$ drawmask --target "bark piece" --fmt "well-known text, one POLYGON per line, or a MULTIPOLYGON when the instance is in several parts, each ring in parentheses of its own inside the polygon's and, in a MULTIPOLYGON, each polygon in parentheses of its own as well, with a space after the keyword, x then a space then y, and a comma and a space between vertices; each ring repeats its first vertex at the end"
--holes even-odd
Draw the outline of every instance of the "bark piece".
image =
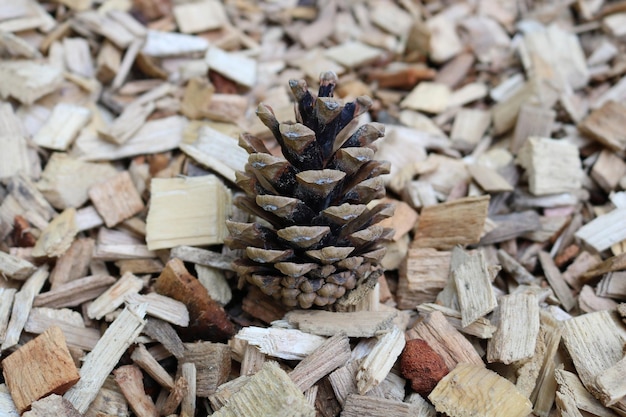
POLYGON ((224 239, 228 234, 225 221, 230 214, 231 202, 231 196, 229 191, 217 177, 212 175, 189 178, 183 178, 153 179, 151 183, 151 202, 147 220, 147 232, 146 241, 150 250, 169 248, 181 245, 210 245, 223 243, 224 239), (172 198, 173 194, 177 197, 172 198))
POLYGON ((339 367, 344 365, 350 358, 351 354, 348 336, 344 332, 339 332, 329 338, 306 358, 299 363, 289 375, 292 380, 303 392, 311 388, 322 378, 339 367))
POLYGON ((436 352, 442 357, 449 369, 453 369, 458 363, 467 363, 483 365, 483 361, 470 342, 447 321, 441 312, 435 311, 427 316, 406 333, 407 340, 418 338, 423 339, 436 352))
POLYGON ((496 361, 507 364, 531 358, 534 352, 540 325, 539 316, 539 307, 537 295, 520 293, 500 297, 499 318, 498 328, 488 344, 487 359, 490 363, 496 361))
POLYGON ((495 373, 482 366, 468 363, 460 363, 445 377, 439 382, 428 398, 434 404, 437 411, 460 417, 466 417, 478 415, 489 417, 495 417, 505 415, 513 417, 525 417, 532 411, 532 405, 528 399, 518 391, 512 383, 495 373))
POLYGON ((184 343, 185 351, 181 363, 194 363, 196 372, 195 391, 199 397, 206 397, 216 392, 217 388, 227 380, 231 370, 231 350, 229 346, 224 344, 207 342, 184 343))
POLYGON ((53 326, 45 332, 20 348, 2 361, 3 375, 6 381, 18 411, 23 412, 29 408, 33 402, 38 400, 51 393, 62 395, 79 380, 79 375, 66 344, 62 331, 57 327, 53 326), (32 364, 38 364, 34 369, 32 364))
POLYGON ((223 308, 216 302, 210 298, 206 290, 198 280, 187 271, 181 260, 174 258, 169 261, 154 285, 155 290, 160 294, 170 297, 185 304, 188 308, 191 325, 185 329, 185 334, 192 335, 194 339, 201 338, 207 340, 224 340, 234 334, 234 326, 229 320, 223 308))
POLYGON ((140 368, 134 365, 123 365, 113 371, 116 381, 120 387, 122 392, 135 414, 139 417, 157 417, 157 412, 155 405, 150 397, 144 392, 143 375, 140 368))
POLYGON ((112 227, 138 213, 144 209, 144 205, 136 189, 128 172, 125 171, 105 181, 91 187, 88 193, 91 200, 108 227, 112 227))
POLYGON ((425 207, 421 212, 413 245, 421 247, 430 247, 438 249, 450 249, 456 245, 475 244, 480 240, 487 214, 487 209, 489 202, 489 196, 482 196, 478 197, 468 197, 432 206, 425 207))
POLYGON ((392 324, 392 320, 397 316, 397 312, 393 311, 371 311, 349 312, 332 312, 317 310, 296 310, 288 313, 285 318, 290 324, 294 325, 300 330, 307 333, 324 336, 332 336, 341 332, 345 333, 349 337, 372 337, 390 330, 392 324))
POLYGON ((440 380, 450 371, 440 355, 435 352, 426 342, 420 339, 412 339, 407 341, 401 356, 400 367, 403 376, 411 381, 411 388, 416 392, 422 396, 428 396, 440 380))

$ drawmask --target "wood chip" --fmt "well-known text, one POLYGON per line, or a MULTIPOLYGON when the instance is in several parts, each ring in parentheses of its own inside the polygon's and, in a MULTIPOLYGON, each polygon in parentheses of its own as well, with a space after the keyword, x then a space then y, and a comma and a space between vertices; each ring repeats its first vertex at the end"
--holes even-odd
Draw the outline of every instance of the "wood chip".
POLYGON ((140 212, 145 207, 136 189, 128 172, 125 171, 108 180, 95 185, 90 188, 88 193, 91 200, 108 227, 112 227, 140 212))
POLYGON ((318 311, 296 310, 288 313, 285 318, 290 324, 295 325, 298 329, 307 333, 323 336, 332 336, 341 332, 346 333, 348 337, 372 337, 390 330, 393 319, 397 316, 397 312, 375 311, 366 311, 350 313, 318 311))
POLYGON ((516 389, 514 385, 494 372, 488 370, 482 366, 468 363, 462 363, 457 366, 439 382, 428 398, 434 404, 437 411, 461 417, 472 416, 478 414, 495 417, 504 414, 508 416, 526 416, 532 411, 532 405, 529 400, 516 389))

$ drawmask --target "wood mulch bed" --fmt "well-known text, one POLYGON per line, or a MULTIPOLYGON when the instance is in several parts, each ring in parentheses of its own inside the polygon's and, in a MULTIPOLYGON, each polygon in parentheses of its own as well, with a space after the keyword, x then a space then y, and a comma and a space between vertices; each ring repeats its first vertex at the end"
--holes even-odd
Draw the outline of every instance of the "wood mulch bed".
POLYGON ((626 2, 597 0, 355 1, 13 0, 0 3, 0 304, 0 415, 5 416, 333 416, 569 416, 626 416, 626 328, 626 54, 626 2), (386 271, 370 295, 348 311, 288 310, 257 290, 240 283, 230 263, 239 253, 225 248, 226 219, 245 220, 247 215, 233 205, 236 172, 243 170, 248 157, 236 139, 244 131, 260 137, 274 154, 280 152, 270 133, 254 114, 259 103, 270 105, 280 121, 295 120, 288 79, 304 79, 314 91, 321 72, 331 70, 340 77, 336 94, 347 101, 365 94, 373 99, 372 109, 359 120, 383 123, 387 135, 377 143, 377 158, 390 161, 386 199, 396 205, 395 215, 383 222, 396 231, 383 262, 386 271))

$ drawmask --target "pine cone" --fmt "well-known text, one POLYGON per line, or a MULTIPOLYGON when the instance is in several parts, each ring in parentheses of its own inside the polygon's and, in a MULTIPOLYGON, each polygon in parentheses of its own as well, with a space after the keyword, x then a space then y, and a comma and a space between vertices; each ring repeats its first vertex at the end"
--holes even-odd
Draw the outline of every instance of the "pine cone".
POLYGON ((271 131, 281 147, 283 157, 272 156, 260 139, 244 133, 239 143, 250 155, 244 172, 238 172, 237 183, 247 194, 234 199, 236 205, 267 222, 245 223, 227 222, 231 236, 225 242, 231 249, 245 249, 244 257, 234 262, 234 267, 240 277, 290 307, 330 306, 338 301, 342 304, 354 304, 373 287, 382 271, 379 263, 386 250, 380 243, 393 237, 393 230, 375 224, 394 213, 390 204, 379 204, 372 208, 365 206, 371 201, 386 195, 382 174, 389 173, 389 163, 374 160, 373 142, 384 135, 384 125, 377 123, 368 123, 355 130, 357 122, 353 119, 369 109, 372 102, 366 95, 344 105, 332 97, 338 77, 330 71, 321 75, 318 98, 310 93, 304 80, 291 80, 289 85, 297 101, 296 114, 297 123, 279 123, 270 107, 261 103, 256 114, 271 131))

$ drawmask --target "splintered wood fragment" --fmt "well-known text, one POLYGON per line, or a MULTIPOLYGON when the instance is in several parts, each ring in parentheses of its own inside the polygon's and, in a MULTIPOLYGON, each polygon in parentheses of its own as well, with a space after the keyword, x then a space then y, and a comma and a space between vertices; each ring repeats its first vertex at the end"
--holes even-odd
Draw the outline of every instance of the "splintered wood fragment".
POLYGON ((167 416, 173 414, 179 406, 186 395, 189 389, 187 381, 182 375, 176 380, 175 384, 171 390, 164 403, 161 404, 159 410, 159 415, 163 416, 167 416))
POLYGON ((218 73, 240 85, 251 88, 255 85, 257 77, 257 61, 242 54, 232 52, 228 52, 216 47, 211 47, 207 52, 206 57, 206 61, 209 65, 209 69, 218 73))
POLYGON ((558 395, 561 394, 571 399, 573 406, 590 414, 605 417, 615 417, 618 415, 608 409, 585 388, 576 374, 562 369, 555 369, 554 374, 558 386, 557 397, 557 406, 558 404, 558 395))
POLYGON ((162 344, 164 348, 177 358, 179 359, 184 356, 184 346, 182 341, 172 326, 168 323, 162 320, 154 318, 148 318, 145 326, 142 332, 162 344))
POLYGON ((513 139, 510 144, 510 151, 514 154, 518 153, 529 137, 550 137, 556 115, 554 111, 550 109, 535 106, 531 104, 526 104, 521 106, 515 127, 513 139))
POLYGON ((611 272, 617 271, 621 271, 626 269, 626 252, 618 255, 610 257, 603 261, 595 265, 592 265, 582 276, 582 282, 611 272))
POLYGON ((219 304, 209 297, 208 293, 199 281, 188 272, 180 259, 174 258, 169 261, 154 285, 155 292, 170 297, 186 305, 189 312, 190 326, 180 332, 192 335, 198 339, 203 334, 205 339, 218 340, 228 339, 234 332, 234 327, 223 308, 219 304))
POLYGON ((540 250, 538 257, 545 275, 546 279, 566 311, 570 311, 576 305, 576 301, 571 291, 549 253, 540 250))
POLYGON ((120 71, 120 66, 122 58, 122 52, 113 43, 106 41, 101 44, 100 49, 96 58, 96 77, 101 83, 106 84, 110 83, 114 78, 116 74, 120 71))
POLYGON ((352 360, 345 365, 339 368, 330 374, 329 374, 328 379, 331 385, 333 391, 340 405, 344 405, 348 397, 353 394, 358 394, 358 389, 356 383, 356 376, 359 369, 359 364, 357 360, 352 360))
POLYGON ((153 112, 155 107, 153 102, 149 102, 144 105, 132 103, 127 106, 117 119, 116 119, 107 127, 99 131, 100 136, 107 140, 119 145, 126 143, 142 126, 146 121, 149 115, 153 112))
POLYGON ((617 306, 617 302, 609 298, 601 297, 596 294, 593 288, 588 285, 584 285, 580 291, 578 298, 578 304, 581 311, 588 313, 605 310, 614 310, 617 306))
POLYGON ((176 246, 170 252, 170 258, 178 258, 183 261, 224 270, 233 270, 231 264, 234 258, 209 250, 188 246, 176 246))
POLYGON ((228 22, 227 16, 223 6, 220 2, 213 0, 203 0, 195 3, 186 3, 175 5, 173 8, 174 17, 181 33, 198 33, 218 29, 228 22))
POLYGON ((626 135, 623 129, 623 121, 626 116, 626 106, 616 101, 609 100, 603 104, 600 108, 594 110, 578 125, 581 132, 604 145, 614 151, 626 150, 626 135))
POLYGON ((477 244, 484 228, 489 202, 489 195, 477 197, 466 197, 432 206, 424 207, 419 219, 413 245, 419 247, 430 247, 438 249, 450 249, 457 245, 477 244))
POLYGON ((456 310, 434 303, 426 303, 416 306, 419 313, 431 313, 435 311, 439 311, 444 315, 448 322, 454 326, 458 330, 463 333, 475 336, 482 339, 488 339, 492 337, 497 327, 491 324, 491 323, 488 319, 483 317, 479 318, 468 326, 463 327, 462 322, 462 316, 460 312, 456 310))
MULTIPOLYGON (((470 325, 474 321, 492 311, 497 305, 495 294, 491 285, 491 275, 487 267, 486 261, 483 252, 480 251, 473 254, 469 254, 465 261, 454 267, 450 272, 452 278, 455 282, 462 318, 462 323, 463 327, 470 325)), ((456 247, 455 250, 461 250, 456 247)))
POLYGON ((491 114, 485 110, 475 109, 468 109, 464 108, 459 110, 455 117, 450 136, 455 148, 466 152, 471 151, 476 147, 482 138, 490 124, 491 120, 491 114))
POLYGON ((81 134, 72 147, 83 160, 92 161, 109 161, 137 155, 164 152, 176 148, 180 144, 187 121, 183 116, 175 115, 146 122, 124 145, 117 145, 101 139, 95 131, 81 134))
POLYGON ((532 294, 519 293, 500 297, 498 329, 488 343, 487 358, 489 362, 500 362, 507 364, 529 358, 533 356, 540 325, 539 314, 539 303, 536 295, 532 294))
POLYGON ((225 222, 230 213, 231 197, 229 190, 215 175, 202 176, 185 178, 154 178, 151 182, 151 201, 147 219, 147 232, 146 241, 150 250, 169 248, 181 245, 205 245, 222 244, 228 233, 225 222))
POLYGON ((144 209, 144 205, 139 194, 134 185, 128 171, 124 171, 105 181, 95 185, 90 188, 88 193, 91 200, 99 213, 103 218, 107 227, 112 227, 138 213, 144 209))
POLYGON ((332 47, 325 50, 325 56, 348 68, 354 68, 375 60, 383 51, 377 48, 375 48, 358 41, 348 41, 332 47))
POLYGON ((449 323, 441 312, 436 311, 429 314, 420 322, 411 329, 406 332, 407 339, 413 339, 417 338, 422 339, 436 352, 442 357, 449 369, 453 369, 458 363, 470 363, 479 365, 483 365, 482 359, 468 339, 459 332, 449 323))
POLYGON ((217 388, 227 380, 231 370, 231 350, 229 346, 224 344, 207 342, 199 342, 195 343, 184 343, 185 351, 181 362, 188 363, 193 363, 196 370, 196 381, 195 390, 198 396, 206 397, 216 392, 217 388))
POLYGON ((362 395, 383 381, 393 366, 405 345, 405 340, 403 332, 395 326, 388 332, 380 337, 368 355, 361 363, 356 376, 358 391, 362 395))
POLYGON ((460 363, 441 380, 427 398, 434 404, 437 411, 459 417, 467 417, 479 415, 486 417, 496 417, 504 415, 512 417, 526 417, 532 411, 532 405, 528 399, 516 389, 513 384, 493 371, 487 370, 484 366, 467 363, 460 363))
POLYGON ((393 311, 371 311, 349 312, 333 312, 318 310, 296 310, 288 313, 285 318, 288 322, 304 332, 323 336, 331 336, 341 332, 346 333, 348 337, 372 337, 385 332, 391 328, 393 319, 397 316, 397 312, 393 311))
POLYGON ((497 253, 498 260, 499 260, 502 267, 507 273, 513 277, 518 284, 529 284, 535 281, 535 277, 514 258, 505 251, 503 249, 499 249, 497 253))
POLYGON ((550 314, 544 311, 540 313, 540 333, 536 349, 537 352, 531 362, 535 362, 535 366, 539 366, 537 377, 530 383, 535 385, 529 397, 534 406, 534 413, 541 417, 546 417, 549 415, 554 403, 556 387, 556 381, 554 377, 555 370, 559 362, 556 356, 560 345, 562 334, 562 325, 550 314))
POLYGON ((608 311, 600 311, 579 316, 566 321, 563 336, 566 347, 573 361, 580 379, 584 385, 596 398, 600 398, 602 392, 598 389, 597 382, 598 376, 611 367, 618 363, 623 357, 623 341, 620 329, 608 311))
POLYGON ((36 269, 34 265, 28 261, 6 253, 4 252, 0 252, 0 274, 4 276, 15 280, 24 281, 34 273, 36 269))
POLYGON ((94 299, 104 292, 107 288, 116 282, 115 278, 107 275, 95 275, 78 279, 59 286, 54 289, 36 296, 33 305, 36 307, 56 307, 56 308, 77 306, 86 301, 94 299))
POLYGON ((87 309, 87 314, 89 318, 99 320, 107 314, 113 311, 123 304, 127 295, 139 292, 143 287, 143 280, 135 276, 131 273, 127 273, 120 278, 115 284, 110 287, 91 303, 87 309))
POLYGON ((50 274, 49 280, 51 284, 51 288, 54 289, 68 282, 87 275, 95 245, 94 239, 88 238, 78 238, 73 241, 69 249, 62 255, 58 258, 54 268, 50 274))
POLYGON ((513 186, 501 175, 494 169, 478 164, 472 164, 467 166, 467 168, 474 180, 485 192, 489 193, 508 192, 513 191, 513 186))
POLYGON ((626 358, 622 358, 620 361, 605 370, 597 376, 596 381, 597 386, 600 393, 600 398, 605 406, 612 406, 626 396, 626 380, 623 378, 626 373, 626 358))
POLYGON ((285 372, 274 362, 267 362, 260 372, 249 378, 248 382, 238 391, 231 396, 229 401, 221 408, 213 414, 217 417, 234 417, 244 415, 265 415, 269 416, 290 415, 296 415, 304 417, 315 417, 315 410, 307 401, 302 393, 285 372))
POLYGON ((180 145, 180 149, 187 155, 208 168, 213 170, 232 182, 236 182, 235 172, 239 171, 243 171, 248 159, 248 153, 238 145, 238 140, 208 126, 204 126, 199 130, 197 139, 193 142, 189 144, 184 143, 180 145))
POLYGON ((128 403, 134 412, 139 417, 153 417, 157 415, 157 411, 155 405, 150 396, 146 395, 144 390, 143 375, 140 368, 135 365, 123 365, 114 370, 115 379, 128 403))
POLYGON ((76 210, 69 207, 51 221, 38 239, 32 252, 32 257, 59 257, 70 247, 73 240, 78 231, 76 225, 75 216, 76 218, 76 210))
POLYGON ((20 412, 24 412, 35 401, 51 393, 63 394, 79 380, 79 375, 66 344, 64 335, 58 327, 54 326, 21 347, 2 361, 3 374, 17 408, 20 412), (34 368, 32 364, 38 364, 34 368))
POLYGON ((102 415, 129 415, 129 408, 125 398, 115 380, 113 375, 109 375, 106 379, 102 387, 99 391, 95 399, 91 404, 85 414, 85 417, 98 417, 102 415))
POLYGON ((434 82, 424 81, 417 85, 401 103, 400 102, 401 107, 429 113, 439 113, 445 110, 448 106, 450 100, 451 94, 450 88, 447 85, 434 82))
POLYGON ((32 60, 4 60, 0 65, 0 96, 5 99, 12 97, 24 104, 28 105, 32 104, 40 98, 60 88, 63 81, 63 76, 61 70, 52 65, 46 64, 32 60))
POLYGON ((266 360, 266 355, 260 351, 257 347, 251 345, 246 342, 246 345, 241 363, 241 367, 240 374, 244 376, 249 376, 254 374, 258 372, 262 367, 266 360))
POLYGON ((198 279, 202 285, 206 288, 211 298, 213 299, 223 306, 229 303, 232 299, 232 291, 229 283, 222 270, 211 267, 196 264, 195 267, 198 279))
POLYGON ((11 177, 17 173, 22 172, 31 175, 32 168, 28 153, 28 144, 26 140, 26 131, 21 121, 15 114, 11 103, 0 103, 0 123, 3 127, 3 131, 0 135, 1 150, 0 155, 0 179, 11 177))
POLYGON ((518 211, 505 214, 494 215, 490 216, 490 220, 495 224, 495 228, 484 235, 479 242, 482 246, 514 239, 529 232, 538 231, 541 227, 540 217, 535 210, 527 210, 525 211, 518 211))
POLYGON ((54 150, 63 151, 67 150, 80 131, 87 123, 91 117, 91 111, 87 108, 71 104, 63 103, 59 103, 54 108, 48 119, 34 136, 33 139, 37 145, 54 150))
POLYGON ((68 346, 74 347, 85 350, 91 351, 98 341, 101 335, 99 330, 92 328, 86 328, 81 315, 74 311, 67 309, 33 308, 23 329, 30 333, 39 334, 43 333, 52 326, 60 328, 64 335, 68 346))
POLYGON ((0 384, 0 411, 8 417, 18 417, 21 415, 16 408, 12 398, 8 390, 7 386, 3 383, 4 384, 0 384))
POLYGON ((0 288, 0 346, 4 341, 6 336, 7 328, 15 296, 17 290, 13 288, 0 288))
POLYGON ((98 343, 90 353, 86 355, 80 371, 80 381, 64 394, 64 398, 70 401, 79 412, 84 413, 95 398, 107 377, 118 363, 125 351, 134 341, 145 325, 145 305, 140 305, 126 306, 122 312, 107 329, 98 343))
POLYGON ((341 414, 342 417, 360 417, 364 416, 375 417, 385 417, 392 416, 396 417, 425 416, 422 414, 415 414, 415 407, 411 404, 390 399, 353 394, 348 396, 341 414))
POLYGON ((44 264, 35 271, 25 282, 13 298, 13 304, 10 319, 7 325, 0 351, 3 351, 17 344, 25 324, 31 311, 35 297, 41 290, 48 276, 48 266, 44 264))
POLYGON ((529 191, 535 195, 542 195, 573 191, 580 188, 583 176, 578 147, 573 144, 564 141, 534 136, 526 141, 520 150, 516 162, 525 169, 528 175, 529 191))
POLYGON ((603 190, 608 193, 615 189, 619 183, 621 178, 626 175, 626 164, 623 159, 619 157, 616 153, 604 148, 600 153, 590 172, 591 178, 598 183, 603 190))
POLYGON ((55 393, 36 401, 31 404, 31 409, 23 414, 23 417, 44 417, 53 415, 57 417, 81 417, 81 414, 66 400, 61 396, 55 393))
POLYGON ((412 309, 417 305, 422 303, 435 301, 438 293, 445 287, 448 280, 448 273, 450 268, 451 252, 447 251, 440 251, 430 248, 410 248, 406 257, 400 265, 399 270, 399 288, 397 292, 398 307, 402 309, 412 309))
POLYGON ((197 391, 197 375, 196 364, 189 362, 181 364, 181 375, 184 379, 186 381, 187 389, 181 401, 181 416, 194 416, 196 408, 196 397, 200 395, 197 391))
POLYGON ((606 297, 623 300, 626 299, 626 271, 618 271, 616 272, 610 272, 605 275, 598 284, 595 289, 596 295, 602 297, 606 297))
POLYGON ((339 367, 344 365, 351 358, 351 351, 348 336, 342 332, 337 332, 335 335, 329 338, 306 358, 299 363, 289 375, 292 380, 303 392, 309 389, 322 378, 339 367))
POLYGON ((600 216, 587 223, 576 232, 575 236, 589 246, 598 252, 602 252, 613 245, 626 239, 626 208, 618 208, 600 216))
POLYGON ((189 312, 185 304, 172 298, 160 295, 156 293, 150 293, 146 295, 141 295, 136 292, 132 292, 125 295, 125 301, 128 303, 147 304, 147 315, 160 319, 178 326, 185 327, 189 326, 189 312))
POLYGON ((235 338, 247 341, 250 345, 257 346, 262 353, 282 359, 295 360, 301 360, 305 358, 321 345, 326 339, 320 336, 309 334, 295 329, 265 328, 249 326, 241 329, 235 336, 235 338))

